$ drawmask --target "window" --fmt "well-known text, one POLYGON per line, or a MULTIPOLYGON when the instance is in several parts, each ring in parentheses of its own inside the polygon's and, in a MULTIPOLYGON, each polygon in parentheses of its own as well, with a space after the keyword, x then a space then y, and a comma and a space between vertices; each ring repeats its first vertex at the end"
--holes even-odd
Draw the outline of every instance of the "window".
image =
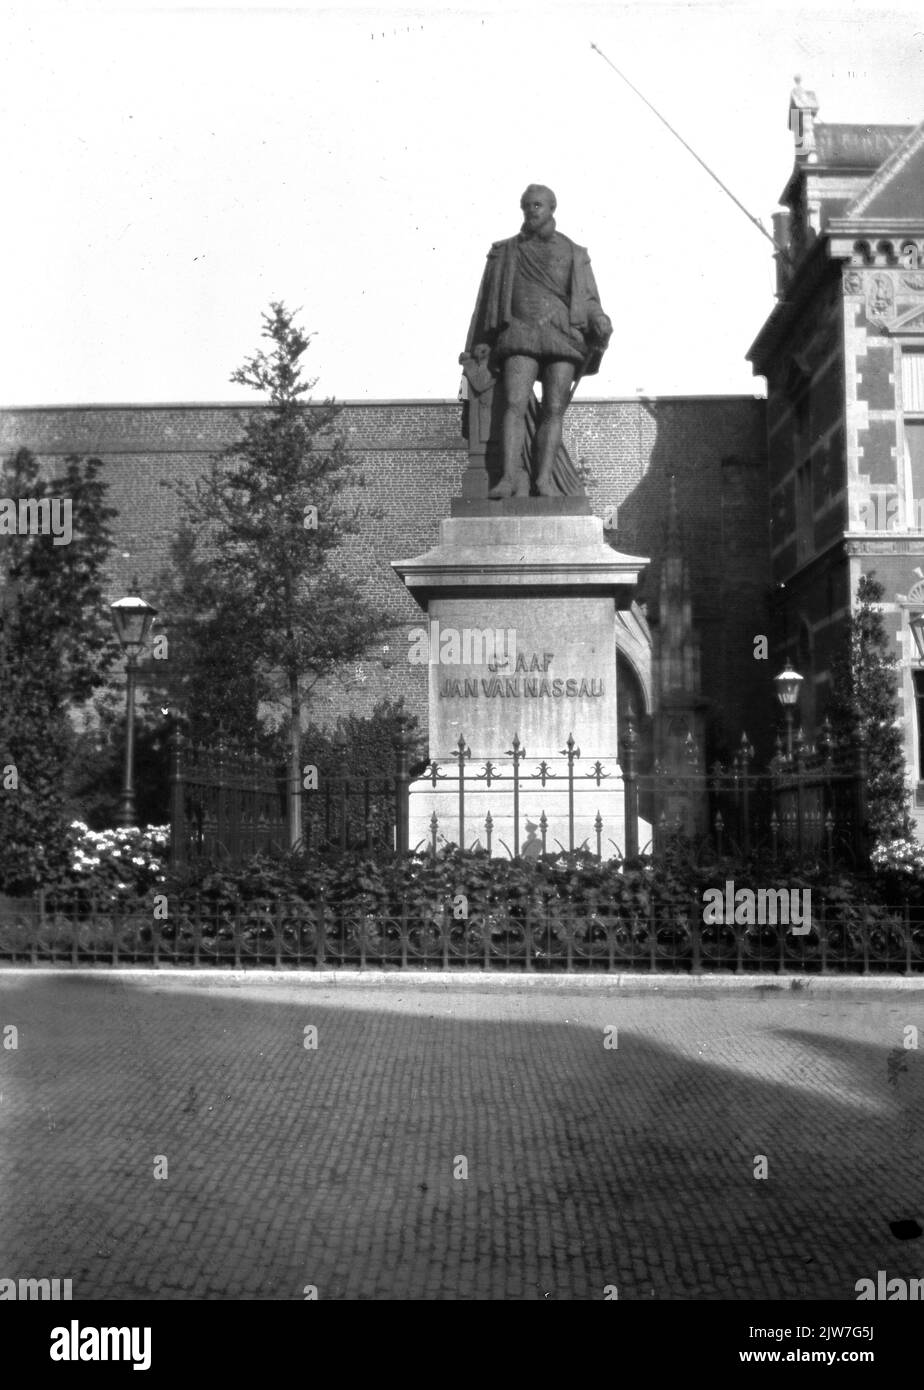
POLYGON ((793 394, 792 420, 794 461, 798 464, 799 460, 808 452, 809 442, 809 406, 808 393, 806 389, 807 373, 794 364, 790 365, 789 388, 792 393, 799 391, 798 395, 793 394))
POLYGON ((916 669, 913 673, 915 699, 916 725, 918 752, 918 780, 924 782, 924 670, 916 669))
POLYGON ((797 562, 804 562, 814 551, 814 534, 812 469, 811 460, 807 460, 798 469, 796 475, 796 522, 797 544, 797 562))
POLYGON ((924 350, 905 349, 902 355, 902 383, 904 408, 906 412, 924 414, 924 350))
POLYGON ((910 510, 913 529, 919 530, 924 529, 924 350, 904 349, 901 356, 902 382, 903 430, 906 476, 910 488, 912 503, 910 510))

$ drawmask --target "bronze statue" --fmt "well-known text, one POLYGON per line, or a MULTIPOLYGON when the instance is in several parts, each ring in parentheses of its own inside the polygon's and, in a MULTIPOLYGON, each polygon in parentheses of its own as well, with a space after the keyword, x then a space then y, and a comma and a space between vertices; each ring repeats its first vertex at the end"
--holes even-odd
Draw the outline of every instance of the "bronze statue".
POLYGON ((502 477, 488 495, 496 499, 529 493, 529 475, 523 464, 533 462, 535 491, 543 497, 584 491, 562 444, 563 417, 579 378, 597 372, 613 328, 601 306, 587 251, 556 230, 554 192, 542 185, 529 185, 521 199, 524 220, 520 235, 492 244, 461 361, 476 400, 469 399, 469 423, 482 433, 491 416, 493 394, 486 375, 503 378, 503 408, 499 422, 502 477), (539 409, 531 388, 538 379, 542 385, 542 405, 539 409))

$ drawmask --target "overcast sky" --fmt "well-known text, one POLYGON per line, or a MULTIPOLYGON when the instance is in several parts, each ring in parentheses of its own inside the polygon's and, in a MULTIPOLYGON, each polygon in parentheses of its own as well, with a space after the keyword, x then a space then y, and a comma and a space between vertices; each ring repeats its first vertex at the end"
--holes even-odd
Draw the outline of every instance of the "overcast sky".
POLYGON ((462 349, 488 245, 520 228, 519 197, 528 181, 548 183, 558 194, 558 228, 589 248, 601 295, 616 330, 600 374, 581 389, 583 395, 764 393, 743 357, 773 304, 771 246, 595 51, 592 41, 625 73, 767 228, 793 162, 786 110, 794 72, 819 95, 821 120, 916 123, 924 117, 924 9, 866 2, 833 9, 805 3, 530 0, 526 3, 335 4, 249 5, 5 4, 0 72, 3 280, 0 398, 4 404, 232 400, 248 397, 228 376, 258 344, 261 313, 273 298, 302 309, 301 323, 316 334, 307 358, 319 397, 370 398, 456 397, 462 349))

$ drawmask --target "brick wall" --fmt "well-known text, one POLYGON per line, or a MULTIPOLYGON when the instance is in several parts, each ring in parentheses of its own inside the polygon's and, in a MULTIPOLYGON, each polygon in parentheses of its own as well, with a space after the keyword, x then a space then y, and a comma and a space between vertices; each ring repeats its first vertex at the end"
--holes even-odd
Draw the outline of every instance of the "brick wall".
MULTIPOLYGON (((753 661, 753 634, 765 630, 768 575, 765 402, 748 397, 674 397, 636 400, 577 400, 566 416, 566 440, 573 458, 588 465, 593 480, 588 490, 596 513, 611 525, 610 540, 620 549, 652 558, 639 590, 655 621, 659 558, 664 545, 670 480, 674 478, 693 589, 693 620, 703 636, 703 693, 716 704, 716 727, 734 737, 743 726, 755 738, 771 710, 770 674, 753 661)), ((390 568, 390 560, 413 556, 433 545, 467 461, 457 401, 397 401, 380 403, 345 403, 340 422, 367 481, 361 497, 383 514, 345 547, 344 559, 394 615, 394 630, 382 635, 381 649, 314 696, 313 706, 322 718, 349 704, 364 713, 379 699, 402 694, 426 718, 426 670, 406 662, 407 634, 422 615, 390 568)), ((177 499, 164 483, 197 477, 215 452, 239 436, 241 406, 207 405, 40 407, 0 411, 0 450, 29 447, 50 471, 69 453, 102 458, 112 504, 118 509, 117 544, 110 575, 111 598, 125 592, 136 573, 142 593, 166 562, 178 514, 177 499)))

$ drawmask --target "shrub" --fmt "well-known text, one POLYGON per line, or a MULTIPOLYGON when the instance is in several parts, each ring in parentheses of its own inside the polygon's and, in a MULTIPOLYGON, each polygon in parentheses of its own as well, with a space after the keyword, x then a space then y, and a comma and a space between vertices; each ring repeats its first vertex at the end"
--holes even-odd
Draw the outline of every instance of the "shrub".
POLYGON ((68 853, 67 868, 50 887, 49 899, 63 904, 69 901, 119 904, 141 898, 166 882, 166 860, 169 843, 169 826, 134 827, 92 831, 83 822, 75 821, 69 827, 67 847, 68 853))
POLYGON ((645 855, 630 863, 563 854, 527 861, 489 858, 487 854, 448 848, 436 856, 411 855, 402 860, 375 861, 347 854, 322 861, 295 853, 275 858, 257 857, 239 871, 212 865, 189 869, 181 876, 174 876, 167 891, 181 901, 207 903, 209 910, 233 912, 239 905, 264 900, 311 906, 323 901, 326 912, 337 916, 483 921, 503 910, 513 922, 538 917, 551 925, 582 920, 620 918, 629 923, 655 912, 661 919, 685 919, 706 890, 733 878, 737 888, 810 888, 816 907, 842 911, 848 902, 860 908, 876 899, 886 901, 884 882, 795 862, 725 858, 705 865, 679 847, 656 859, 645 855))

